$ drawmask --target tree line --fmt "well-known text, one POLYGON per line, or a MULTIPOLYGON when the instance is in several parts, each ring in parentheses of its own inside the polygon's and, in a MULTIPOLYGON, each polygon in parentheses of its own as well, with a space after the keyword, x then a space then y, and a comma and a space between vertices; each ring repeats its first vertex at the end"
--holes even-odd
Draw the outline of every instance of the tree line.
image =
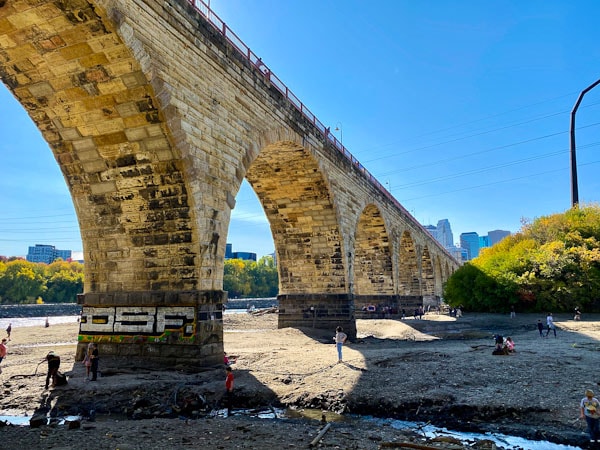
POLYGON ((597 204, 571 208, 564 213, 544 216, 532 221, 524 221, 520 232, 505 238, 493 247, 483 249, 478 257, 460 267, 447 281, 444 291, 444 299, 452 306, 462 306, 471 310, 486 312, 507 312, 511 307, 524 312, 571 312, 577 307, 589 312, 600 312, 600 208, 597 204))
MULTIPOLYGON (((3 258, 0 262, 0 304, 47 303, 75 303, 77 294, 84 292, 84 272, 82 263, 58 260, 50 264, 36 263, 14 258, 7 259, 3 258)), ((278 277, 277 270, 273 257, 265 256, 256 261, 233 259, 225 261, 223 285, 230 298, 246 298, 275 297, 278 292, 278 277)))
POLYGON ((84 277, 83 272, 83 264, 76 262, 67 262, 60 259, 50 264, 35 263, 20 259, 9 260, 0 260, 0 304, 45 303, 75 303, 77 294, 83 292, 84 277))

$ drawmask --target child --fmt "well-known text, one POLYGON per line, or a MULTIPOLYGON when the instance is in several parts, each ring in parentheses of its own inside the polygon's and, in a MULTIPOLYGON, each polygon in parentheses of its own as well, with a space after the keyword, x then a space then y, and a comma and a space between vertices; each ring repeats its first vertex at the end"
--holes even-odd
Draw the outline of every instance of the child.
POLYGON ((585 396, 580 403, 580 418, 586 418, 587 428, 590 438, 590 442, 600 442, 600 403, 597 398, 594 397, 594 392, 589 389, 585 391, 585 396))
POLYGON ((505 342, 504 345, 508 352, 510 353, 514 353, 515 351, 515 346, 514 342, 511 337, 507 337, 505 342))

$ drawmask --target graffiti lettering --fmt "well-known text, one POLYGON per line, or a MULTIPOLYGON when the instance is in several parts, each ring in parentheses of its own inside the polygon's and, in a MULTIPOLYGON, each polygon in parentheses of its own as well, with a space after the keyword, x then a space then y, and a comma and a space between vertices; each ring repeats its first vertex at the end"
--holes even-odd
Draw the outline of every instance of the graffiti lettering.
POLYGON ((168 331, 179 331, 185 336, 193 336, 195 320, 195 307, 83 307, 80 325, 80 334, 97 334, 101 333, 114 334, 137 334, 159 336, 168 331))

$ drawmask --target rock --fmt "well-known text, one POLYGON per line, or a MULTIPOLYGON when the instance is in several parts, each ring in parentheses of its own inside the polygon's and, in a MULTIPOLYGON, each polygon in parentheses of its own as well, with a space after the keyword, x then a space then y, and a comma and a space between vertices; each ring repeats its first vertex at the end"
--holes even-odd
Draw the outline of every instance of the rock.
POLYGON ((48 418, 44 415, 35 415, 30 418, 29 424, 30 422, 30 428, 38 428, 48 423, 48 418))

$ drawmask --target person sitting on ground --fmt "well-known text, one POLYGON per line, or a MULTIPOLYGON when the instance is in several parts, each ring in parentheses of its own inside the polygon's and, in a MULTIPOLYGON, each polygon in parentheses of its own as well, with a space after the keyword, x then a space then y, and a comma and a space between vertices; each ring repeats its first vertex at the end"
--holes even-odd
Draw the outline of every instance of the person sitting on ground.
POLYGON ((516 351, 514 342, 511 337, 507 337, 505 343, 504 342, 504 347, 508 352, 509 353, 513 353, 516 351))
POLYGON ((235 364, 237 361, 237 357, 233 356, 228 356, 226 352, 224 352, 224 363, 226 366, 230 366, 231 364, 235 364))
POLYGON ((504 346, 504 339, 502 335, 498 334, 494 335, 495 344, 495 348, 492 353, 492 355, 507 355, 508 353, 507 349, 504 346))

